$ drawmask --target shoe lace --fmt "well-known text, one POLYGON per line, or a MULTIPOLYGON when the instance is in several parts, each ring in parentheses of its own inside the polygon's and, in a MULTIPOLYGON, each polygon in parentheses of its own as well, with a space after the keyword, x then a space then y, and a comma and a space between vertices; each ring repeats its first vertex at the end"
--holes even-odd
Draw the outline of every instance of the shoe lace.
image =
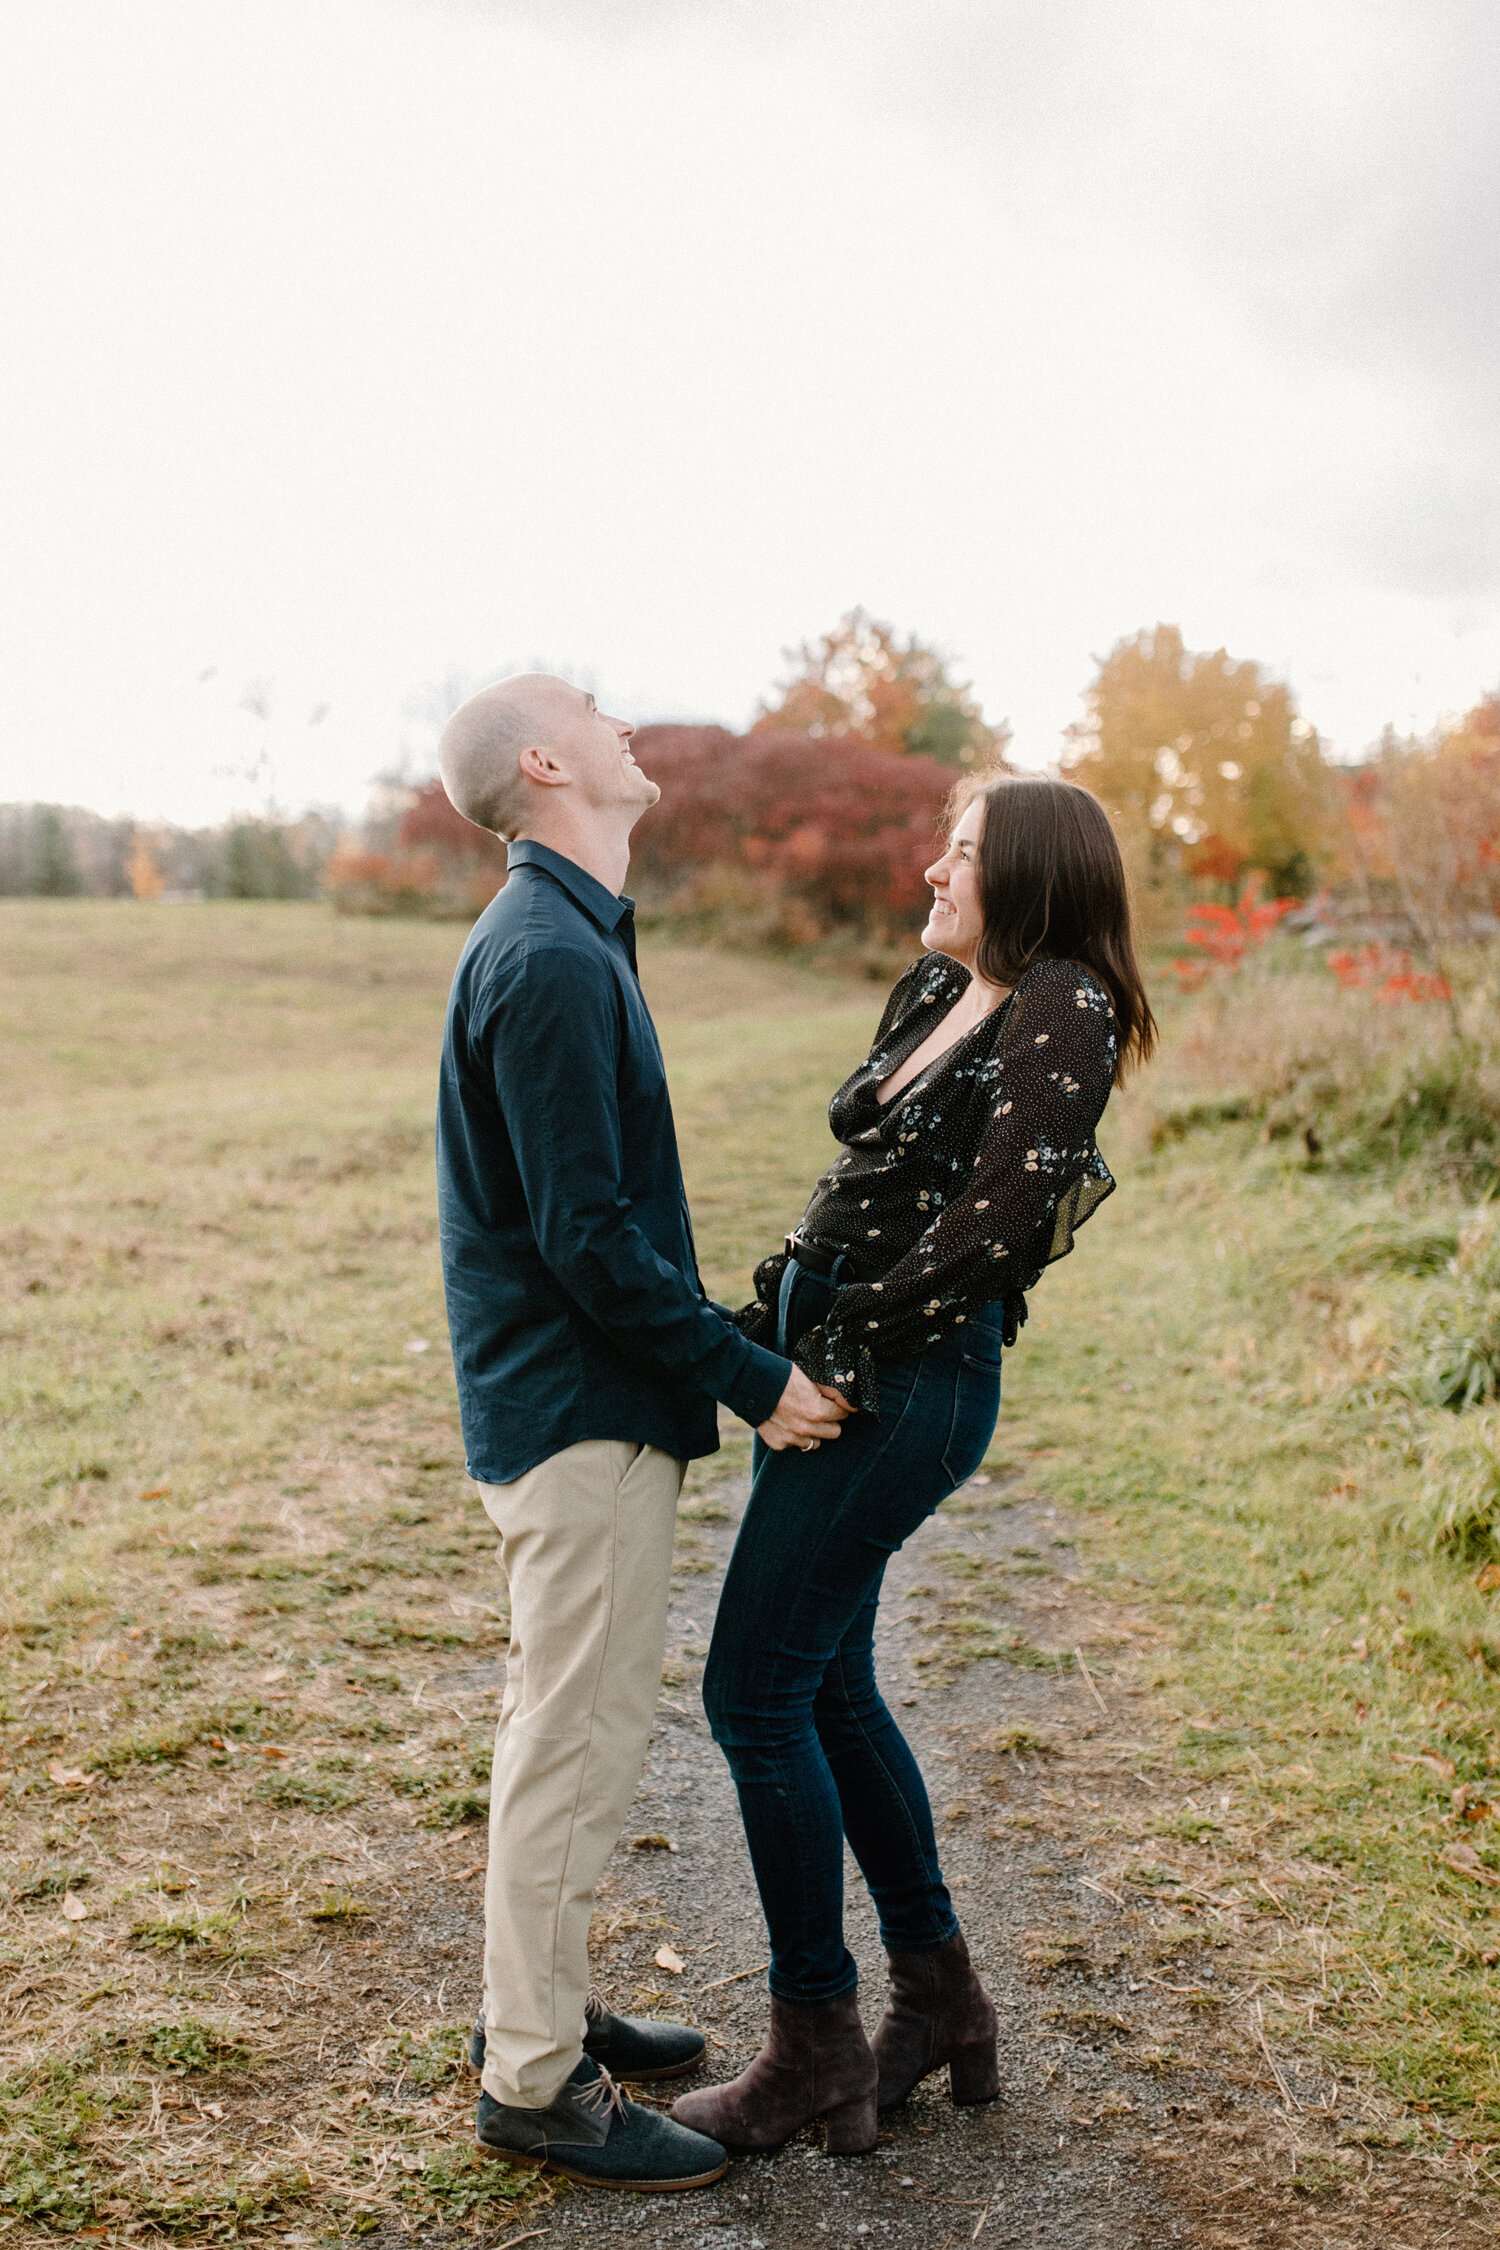
POLYGON ((578 2108, 596 2111, 602 2119, 612 2112, 622 2118, 625 2114, 625 2099, 619 2087, 607 2071, 601 2066, 595 2079, 577 2095, 578 2108))
POLYGON ((597 1989, 591 1987, 587 1994, 585 2006, 585 2024, 593 2025, 602 2022, 609 2012, 602 1996, 597 1989))

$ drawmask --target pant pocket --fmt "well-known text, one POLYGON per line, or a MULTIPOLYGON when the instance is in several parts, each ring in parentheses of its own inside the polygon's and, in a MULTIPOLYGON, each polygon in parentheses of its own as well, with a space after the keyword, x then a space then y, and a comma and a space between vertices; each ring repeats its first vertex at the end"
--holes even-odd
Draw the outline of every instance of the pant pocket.
POLYGON ((1001 1390, 1001 1368, 997 1361, 966 1354, 960 1358, 954 1386, 953 1408, 947 1442, 942 1457, 944 1471, 955 1486, 966 1481, 981 1466, 993 1435, 998 1415, 1001 1390))

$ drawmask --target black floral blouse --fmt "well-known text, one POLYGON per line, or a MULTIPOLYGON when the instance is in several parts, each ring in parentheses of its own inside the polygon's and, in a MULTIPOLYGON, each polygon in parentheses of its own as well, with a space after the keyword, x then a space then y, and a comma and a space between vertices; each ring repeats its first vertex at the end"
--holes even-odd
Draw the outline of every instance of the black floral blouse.
MULTIPOLYGON (((882 1106, 876 1090, 927 1037, 969 984, 968 971, 939 953, 916 964, 894 987, 869 1057, 834 1095, 828 1115, 842 1152, 816 1185, 800 1228, 808 1238, 846 1255, 845 1279, 827 1321, 801 1338, 794 1357, 814 1380, 834 1384, 862 1410, 878 1412, 877 1360, 939 1342, 983 1305, 1006 1300, 1009 1342, 1025 1314, 1024 1295, 1048 1264, 1072 1250, 1073 1234, 1115 1187, 1093 1136, 1113 1082, 1118 1045, 1112 1005, 1096 977, 1073 962, 1046 960, 1025 972, 1010 997, 882 1106)), ((777 1295, 787 1256, 779 1252, 755 1269, 756 1300, 734 1317, 755 1341, 774 1343, 777 1295)))

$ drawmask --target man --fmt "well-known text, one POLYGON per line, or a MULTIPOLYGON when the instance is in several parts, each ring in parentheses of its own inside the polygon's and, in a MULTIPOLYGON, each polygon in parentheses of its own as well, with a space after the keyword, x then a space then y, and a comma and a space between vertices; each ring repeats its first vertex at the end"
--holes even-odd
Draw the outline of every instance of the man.
POLYGON ((687 1460, 716 1450, 719 1399, 777 1449, 836 1438, 842 1409, 788 1361, 747 1341, 700 1287, 659 1045, 637 980, 632 903, 621 895, 634 823, 660 796, 630 754, 631 725, 599 713, 591 696, 557 679, 529 675, 483 691, 454 715, 439 745, 441 778, 458 811, 509 841, 509 882, 477 922, 456 969, 445 1034, 438 1112, 439 1210, 446 1295, 469 1471, 497 1530, 512 1603, 508 1674, 493 1762, 482 2019, 470 2053, 483 2072, 477 2139, 490 2154, 547 2164, 595 2185, 658 2189, 706 2184, 726 2168, 719 2144, 617 2094, 608 2066, 638 2078, 678 2075, 704 2052, 696 2031, 611 2016, 588 1993, 587 1934, 594 1889, 634 1797, 659 1692, 676 1505, 687 1460))

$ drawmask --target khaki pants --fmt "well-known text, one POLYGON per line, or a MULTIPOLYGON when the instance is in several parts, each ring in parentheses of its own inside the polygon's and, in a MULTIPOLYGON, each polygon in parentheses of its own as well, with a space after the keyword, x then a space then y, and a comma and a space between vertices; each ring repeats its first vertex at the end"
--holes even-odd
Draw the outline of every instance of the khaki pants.
POLYGON ((571 1445, 511 1483, 479 1487, 497 1532, 512 1606, 508 1674, 494 1753, 485 1909, 484 2014, 487 2037, 483 2087, 498 2102, 528 2108, 547 2108, 580 2060, 589 1972, 587 1942, 595 1885, 621 1833, 641 1772, 660 1689, 676 1509, 686 1464, 659 1449, 609 1439, 571 1445))

